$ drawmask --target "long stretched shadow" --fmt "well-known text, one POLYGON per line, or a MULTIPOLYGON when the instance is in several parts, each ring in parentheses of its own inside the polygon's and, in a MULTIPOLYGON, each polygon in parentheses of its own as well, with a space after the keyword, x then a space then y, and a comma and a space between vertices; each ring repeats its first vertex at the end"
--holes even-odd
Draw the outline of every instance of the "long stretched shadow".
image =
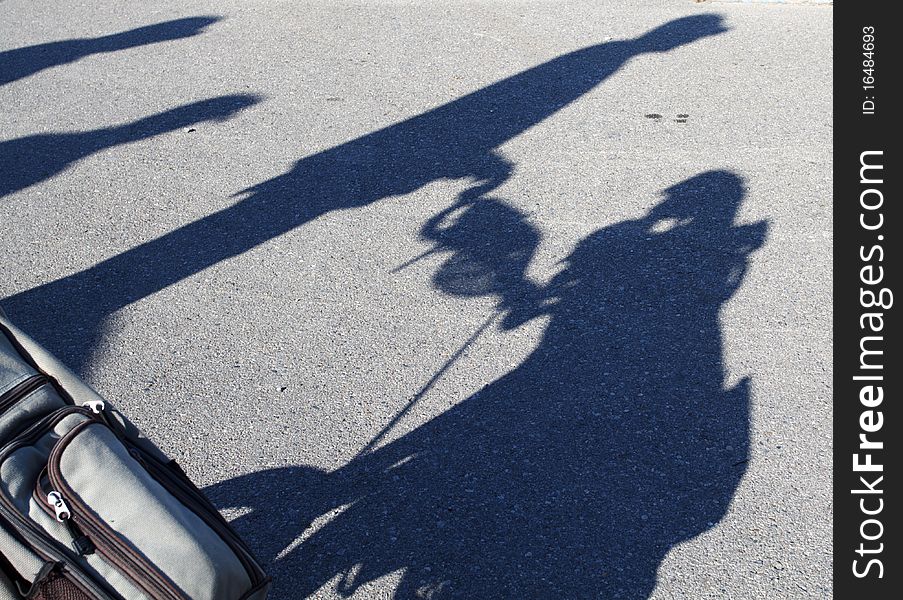
POLYGON ((97 152, 113 147, 146 139, 205 121, 219 121, 229 118, 237 112, 259 101, 258 97, 251 95, 229 95, 192 103, 122 125, 81 132, 40 134, 0 142, 0 198, 43 181, 67 168, 75 162, 97 152))
POLYGON ((97 38, 86 38, 57 41, 0 52, 0 86, 29 76, 48 68, 70 63, 93 54, 112 52, 145 45, 194 36, 202 32, 205 28, 219 20, 218 17, 204 16, 167 21, 97 38))
POLYGON ((329 473, 303 466, 275 469, 246 475, 206 489, 216 503, 246 510, 234 523, 268 565, 275 581, 274 600, 305 597, 334 579, 336 592, 344 596, 385 575, 402 573, 395 592, 397 598, 644 598, 651 594, 660 562, 670 548, 705 531, 722 518, 745 470, 749 441, 749 379, 726 386, 719 312, 743 280, 751 253, 765 241, 767 224, 736 225, 735 218, 745 195, 742 180, 730 172, 712 170, 668 188, 662 201, 644 217, 604 227, 579 242, 559 274, 542 286, 523 274, 542 236, 520 213, 496 198, 461 202, 426 225, 422 233, 447 255, 433 282, 445 294, 496 297, 502 329, 510 329, 542 314, 550 318, 538 347, 521 365, 452 409, 402 437, 329 473))
POLYGON ((719 16, 701 15, 674 20, 633 39, 598 44, 566 54, 412 118, 303 159, 288 172, 241 192, 242 198, 233 205, 67 277, 7 298, 2 304, 9 314, 23 324, 40 341, 78 371, 83 370, 103 335, 105 319, 114 312, 221 261, 249 250, 330 211, 360 207, 389 196, 408 193, 435 180, 446 178, 472 178, 485 192, 504 182, 513 168, 497 151, 498 147, 571 103, 617 71, 631 58, 649 53, 661 53, 725 31, 719 16))

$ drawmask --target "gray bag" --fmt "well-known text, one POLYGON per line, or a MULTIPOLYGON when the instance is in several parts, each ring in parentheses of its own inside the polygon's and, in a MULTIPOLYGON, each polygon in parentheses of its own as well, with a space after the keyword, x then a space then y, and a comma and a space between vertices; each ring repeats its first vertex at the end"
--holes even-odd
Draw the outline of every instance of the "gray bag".
POLYGON ((101 397, 0 313, 0 600, 19 598, 74 600, 265 600, 270 582, 247 547, 186 474, 101 397))

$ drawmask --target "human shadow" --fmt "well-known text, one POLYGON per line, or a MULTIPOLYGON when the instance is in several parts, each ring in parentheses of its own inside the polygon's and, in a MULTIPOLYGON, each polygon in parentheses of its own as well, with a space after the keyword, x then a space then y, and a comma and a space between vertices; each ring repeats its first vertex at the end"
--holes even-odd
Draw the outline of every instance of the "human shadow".
POLYGON ((122 125, 81 132, 39 134, 0 142, 0 173, 4 174, 0 182, 0 198, 43 181, 64 170, 77 161, 97 152, 113 147, 146 139, 205 121, 222 121, 229 118, 239 111, 258 102, 259 98, 252 95, 228 95, 188 104, 122 125))
POLYGON ((101 37, 75 39, 51 42, 0 52, 0 86, 32 75, 45 69, 73 62, 90 55, 117 51, 140 46, 189 37, 199 34, 208 26, 218 21, 219 17, 204 16, 167 21, 101 37))
POLYGON ((674 20, 632 39, 597 44, 561 56, 411 118, 298 161, 291 170, 241 192, 241 199, 231 206, 197 220, 82 271, 5 299, 2 306, 41 342, 80 373, 103 338, 105 319, 116 311, 219 262, 241 254, 330 211, 362 207, 386 197, 405 194, 436 180, 466 178, 481 186, 484 193, 506 181, 513 167, 498 151, 498 147, 573 102, 620 69, 629 59, 648 53, 662 53, 724 31, 720 16, 699 15, 674 20))
POLYGON ((395 598, 647 598, 653 589, 658 566, 670 548, 705 531, 722 518, 745 470, 749 441, 749 378, 727 386, 719 311, 741 284, 752 252, 765 242, 767 223, 739 225, 734 222, 745 193, 741 179, 728 171, 709 171, 666 189, 664 200, 643 217, 604 227, 582 240, 548 284, 541 285, 526 278, 524 258, 531 256, 542 236, 518 211, 493 198, 463 203, 429 223, 422 232, 448 257, 433 280, 439 291, 461 296, 491 295, 497 299, 501 329, 512 329, 542 314, 550 318, 537 348, 518 367, 426 424, 330 473, 303 465, 253 473, 209 487, 206 491, 221 507, 241 507, 244 513, 232 523, 263 559, 274 578, 273 600, 305 597, 331 581, 343 597, 383 576, 400 573, 395 598))

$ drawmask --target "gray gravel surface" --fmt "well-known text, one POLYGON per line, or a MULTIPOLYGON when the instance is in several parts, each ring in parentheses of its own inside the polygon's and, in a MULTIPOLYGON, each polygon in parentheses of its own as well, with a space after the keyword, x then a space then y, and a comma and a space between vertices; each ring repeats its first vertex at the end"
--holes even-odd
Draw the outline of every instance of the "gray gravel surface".
POLYGON ((831 309, 832 11, 830 7, 669 1, 593 2, 297 2, 255 1, 126 3, 5 0, 0 5, 0 306, 134 419, 204 487, 244 535, 275 579, 273 598, 825 598, 831 594, 831 309))

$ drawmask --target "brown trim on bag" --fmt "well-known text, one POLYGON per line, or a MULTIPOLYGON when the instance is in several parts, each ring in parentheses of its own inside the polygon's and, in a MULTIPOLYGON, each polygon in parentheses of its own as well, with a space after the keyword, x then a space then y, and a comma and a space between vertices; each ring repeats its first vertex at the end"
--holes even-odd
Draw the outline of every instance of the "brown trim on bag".
MULTIPOLYGON (((119 535, 102 520, 94 512, 66 482, 59 466, 60 457, 70 442, 89 426, 96 425, 110 429, 100 421, 91 419, 80 423, 68 431, 53 447, 48 458, 48 473, 51 483, 70 505, 79 509, 71 515, 82 528, 92 531, 94 535, 89 535, 98 551, 108 556, 107 550, 113 550, 117 555, 117 561, 113 564, 130 578, 144 580, 138 585, 148 593, 147 584, 154 586, 157 592, 162 592, 162 597, 178 600, 191 600, 163 572, 127 542, 120 539, 119 535), (126 562, 121 561, 118 557, 123 557, 126 562)), ((154 598, 160 597, 152 592, 148 595, 154 598)))
MULTIPOLYGON (((20 511, 5 492, 0 491, 0 526, 20 544, 44 562, 63 563, 73 582, 91 598, 111 600, 121 597, 109 588, 109 584, 104 580, 99 580, 71 557, 72 551, 62 542, 54 538, 36 522, 20 511)), ((88 409, 68 404, 36 420, 22 431, 16 434, 15 438, 3 446, 0 458, 4 460, 13 452, 32 443, 61 421, 71 415, 80 414, 92 421, 93 414, 88 409)))
POLYGON ((132 568, 133 564, 128 561, 133 560, 128 556, 123 556, 122 552, 114 548, 97 543, 98 539, 94 544, 96 552, 109 564, 117 570, 139 590, 140 590, 150 598, 160 598, 157 593, 161 588, 152 585, 148 585, 148 579, 143 577, 132 568))
POLYGON ((180 468, 174 469, 169 465, 175 462, 171 460, 169 464, 162 464, 153 457, 142 452, 140 448, 132 447, 130 453, 152 477, 165 489, 203 521, 230 549, 245 569, 252 587, 266 577, 259 563, 245 543, 216 509, 180 468))
POLYGON ((46 383, 49 383, 47 376, 42 373, 37 373, 26 378, 10 388, 0 396, 0 416, 4 413, 16 403, 24 399, 32 393, 36 391, 46 383))
POLYGON ((55 519, 56 517, 55 511, 51 508, 46 499, 47 497, 48 491, 43 488, 42 481, 43 477, 47 474, 47 468, 46 465, 41 469, 35 483, 33 491, 33 496, 38 505, 46 514, 55 519))

